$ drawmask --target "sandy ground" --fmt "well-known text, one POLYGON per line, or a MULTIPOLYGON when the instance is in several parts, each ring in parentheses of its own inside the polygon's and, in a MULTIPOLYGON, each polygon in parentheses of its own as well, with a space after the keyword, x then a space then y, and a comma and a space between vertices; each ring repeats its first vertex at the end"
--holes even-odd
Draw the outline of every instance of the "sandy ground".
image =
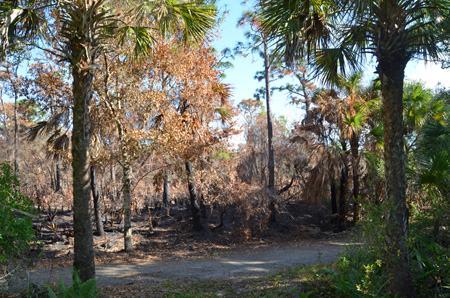
MULTIPOLYGON (((331 262, 337 259, 340 252, 344 250, 348 242, 344 240, 334 240, 330 241, 322 240, 317 241, 309 240, 304 242, 259 248, 234 249, 225 251, 213 252, 207 257, 184 260, 172 260, 168 261, 160 260, 129 263, 101 264, 97 265, 96 274, 98 281, 98 285, 119 285, 144 283, 150 286, 159 284, 168 280, 188 278, 205 279, 234 278, 246 278, 267 275, 287 266, 331 262)), ((16 292, 26 288, 31 283, 41 285, 52 282, 58 282, 62 277, 68 285, 71 280, 71 267, 64 268, 50 268, 23 272, 12 279, 4 290, 10 292, 16 292)))

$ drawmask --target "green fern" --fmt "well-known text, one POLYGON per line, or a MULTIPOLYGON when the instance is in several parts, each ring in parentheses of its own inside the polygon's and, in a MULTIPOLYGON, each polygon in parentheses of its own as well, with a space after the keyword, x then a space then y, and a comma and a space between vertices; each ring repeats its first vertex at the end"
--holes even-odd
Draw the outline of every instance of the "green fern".
POLYGON ((96 279, 91 279, 84 282, 81 281, 78 275, 78 272, 74 269, 72 273, 73 275, 73 282, 70 287, 66 287, 62 277, 55 291, 49 286, 47 286, 47 293, 49 298, 98 298, 101 292, 97 287, 97 283, 96 279))

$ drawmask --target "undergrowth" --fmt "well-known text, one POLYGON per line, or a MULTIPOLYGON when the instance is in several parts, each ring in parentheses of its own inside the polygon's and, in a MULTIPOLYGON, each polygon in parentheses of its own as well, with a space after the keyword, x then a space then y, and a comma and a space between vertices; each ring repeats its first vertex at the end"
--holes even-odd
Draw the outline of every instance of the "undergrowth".
MULTIPOLYGON (((367 205, 368 218, 363 219, 357 228, 357 234, 355 238, 364 244, 350 247, 334 266, 336 270, 333 286, 340 297, 390 297, 387 289, 390 279, 386 272, 386 264, 384 260, 384 245, 383 235, 385 228, 383 217, 384 211, 381 206, 367 205)), ((442 222, 443 227, 439 235, 434 235, 433 225, 437 212, 417 212, 413 211, 410 220, 409 242, 408 243, 411 271, 417 297, 450 297, 450 250, 447 241, 441 241, 448 238, 448 223, 442 222)))
POLYGON ((297 266, 285 268, 275 274, 263 277, 253 278, 217 280, 188 280, 168 281, 160 286, 150 287, 143 285, 133 285, 125 288, 113 286, 108 286, 103 288, 103 294, 108 297, 118 298, 145 297, 155 297, 174 298, 183 297, 187 298, 208 297, 331 297, 329 298, 337 297, 332 285, 333 277, 335 273, 330 267, 330 265, 323 264, 312 266, 297 266))

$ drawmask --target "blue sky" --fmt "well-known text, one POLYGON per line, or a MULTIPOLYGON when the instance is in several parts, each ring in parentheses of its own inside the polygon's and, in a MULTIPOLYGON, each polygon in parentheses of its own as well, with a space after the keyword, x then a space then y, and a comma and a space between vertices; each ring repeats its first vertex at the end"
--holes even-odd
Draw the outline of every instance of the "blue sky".
MULTIPOLYGON (((234 67, 225 71, 226 77, 225 82, 231 84, 234 89, 234 98, 236 105, 243 99, 252 98, 257 88, 263 86, 262 82, 258 82, 253 78, 256 72, 263 69, 263 61, 258 57, 249 55, 248 58, 238 57, 233 61, 234 67)), ((221 12, 228 10, 223 23, 220 29, 221 39, 215 41, 213 45, 219 51, 227 47, 234 48, 238 41, 245 42, 244 32, 249 29, 238 28, 237 23, 243 12, 252 8, 248 4, 242 5, 240 0, 218 0, 217 3, 221 12)), ((433 88, 439 83, 450 88, 450 70, 442 70, 439 65, 415 61, 411 61, 408 65, 406 71, 406 78, 410 80, 420 80, 425 82, 428 88, 433 88)), ((290 121, 297 120, 301 120, 303 114, 299 108, 289 104, 289 100, 285 94, 278 92, 274 92, 272 100, 273 113, 277 116, 285 115, 290 121)), ((374 71, 374 67, 369 65, 366 70, 366 76, 371 77, 374 71)))
MULTIPOLYGON (((225 82, 232 85, 235 104, 237 104, 244 99, 252 98, 256 89, 263 86, 263 82, 258 82, 254 77, 255 73, 263 69, 263 61, 257 56, 250 55, 245 58, 238 55, 232 62, 235 66, 225 71, 226 76, 225 82)), ((249 4, 241 4, 242 0, 217 0, 220 12, 228 11, 224 21, 219 29, 221 37, 212 44, 219 52, 225 48, 234 48, 239 41, 244 42, 246 41, 244 34, 249 28, 238 28, 237 24, 244 11, 251 9, 249 4)), ((421 80, 425 82, 429 88, 434 88, 439 82, 450 89, 450 70, 443 70, 437 65, 429 63, 427 66, 422 62, 413 61, 408 64, 406 71, 407 79, 414 80, 421 80)), ((290 122, 302 120, 303 112, 299 107, 289 104, 289 99, 286 93, 274 92, 272 99, 272 109, 275 116, 285 116, 290 122)), ((368 67, 367 72, 367 77, 371 77, 374 71, 374 67, 368 67)), ((272 86, 277 85, 276 81, 272 86)), ((247 1, 252 2, 252 0, 247 1)))
MULTIPOLYGON (((263 61, 257 56, 250 55, 245 58, 237 55, 232 62, 234 67, 225 71, 226 75, 225 82, 231 84, 234 88, 233 92, 235 104, 237 104, 244 99, 252 98, 257 88, 264 86, 263 82, 258 82, 254 77, 257 71, 263 70, 263 61)), ((244 11, 251 9, 250 5, 241 5, 241 0, 220 0, 216 2, 221 12, 228 10, 224 22, 221 26, 220 30, 221 38, 215 41, 213 45, 219 52, 227 47, 233 49, 239 41, 244 42, 246 41, 244 34, 249 28, 238 28, 237 24, 244 11)), ((282 115, 292 120, 301 120, 302 112, 300 108, 289 104, 289 100, 285 94, 278 92, 274 92, 272 99, 273 112, 277 117, 282 115)))

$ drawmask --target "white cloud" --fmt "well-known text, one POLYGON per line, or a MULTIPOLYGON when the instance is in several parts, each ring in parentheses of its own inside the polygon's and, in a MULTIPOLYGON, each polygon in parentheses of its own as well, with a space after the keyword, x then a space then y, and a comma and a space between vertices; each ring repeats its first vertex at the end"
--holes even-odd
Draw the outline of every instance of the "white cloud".
POLYGON ((435 88, 439 83, 445 87, 450 88, 450 69, 442 69, 439 64, 431 63, 426 63, 422 61, 417 62, 413 62, 409 64, 406 69, 406 77, 408 80, 423 81, 428 88, 435 88))

